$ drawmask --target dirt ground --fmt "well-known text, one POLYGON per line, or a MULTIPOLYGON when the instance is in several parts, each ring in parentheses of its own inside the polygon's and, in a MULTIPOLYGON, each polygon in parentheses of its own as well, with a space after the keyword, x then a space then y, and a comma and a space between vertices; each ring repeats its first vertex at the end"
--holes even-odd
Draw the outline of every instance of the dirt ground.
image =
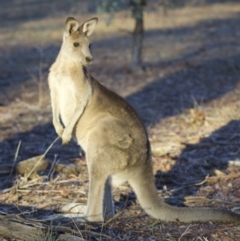
MULTIPOLYGON (((145 14, 144 63, 144 71, 133 72, 129 69, 131 53, 131 37, 129 33, 132 29, 133 23, 129 13, 124 11, 116 14, 110 25, 105 25, 109 15, 98 15, 99 21, 96 31, 92 37, 94 62, 89 68, 90 73, 103 84, 124 97, 138 112, 148 131, 153 153, 154 169, 159 196, 170 204, 180 206, 225 208, 240 213, 240 31, 240 3, 236 1, 205 1, 199 5, 191 5, 170 10, 166 16, 160 7, 153 12, 149 7, 145 14)), ((48 161, 81 166, 81 173, 67 174, 55 172, 50 175, 50 169, 40 172, 38 178, 26 181, 24 177, 11 171, 15 164, 26 159, 43 154, 57 136, 51 122, 51 110, 47 78, 48 70, 59 51, 65 19, 69 16, 73 16, 82 21, 97 15, 90 12, 91 6, 85 2, 69 0, 65 1, 14 0, 0 1, 0 196, 0 213, 5 215, 16 214, 26 218, 36 218, 42 215, 57 213, 62 205, 73 202, 86 202, 88 190, 88 178, 85 160, 79 147, 73 142, 64 148, 59 141, 52 147, 47 155, 48 161)), ((142 210, 131 188, 127 184, 113 191, 117 214, 115 218, 104 224, 94 224, 69 223, 65 225, 77 231, 75 235, 87 240, 119 240, 220 241, 240 240, 240 226, 231 224, 199 223, 186 224, 177 222, 173 223, 160 222, 146 215, 142 210)), ((55 240, 47 236, 45 240, 55 240)))

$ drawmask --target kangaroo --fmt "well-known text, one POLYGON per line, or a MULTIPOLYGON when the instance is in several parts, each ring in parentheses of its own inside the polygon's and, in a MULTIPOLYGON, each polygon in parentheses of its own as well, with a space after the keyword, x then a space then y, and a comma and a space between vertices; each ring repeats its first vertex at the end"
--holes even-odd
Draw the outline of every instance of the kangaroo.
POLYGON ((97 18, 93 18, 85 22, 80 26, 77 20, 72 17, 66 19, 65 27, 65 31, 63 35, 63 42, 59 54, 50 69, 48 81, 50 90, 53 118, 53 124, 57 134, 62 138, 62 144, 68 144, 73 136, 86 154, 86 159, 89 175, 89 186, 88 201, 84 217, 89 221, 104 221, 105 219, 114 215, 114 210, 109 180, 110 176, 112 184, 118 185, 128 181, 135 192, 143 209, 152 217, 164 221, 179 221, 183 222, 202 221, 240 222, 240 215, 226 210, 222 210, 203 208, 187 208, 174 207, 167 204, 159 199, 154 182, 151 157, 151 149, 146 130, 136 112, 125 100, 102 85, 89 74, 86 68, 93 60, 90 50, 90 42, 89 37, 94 30, 98 20, 97 18))

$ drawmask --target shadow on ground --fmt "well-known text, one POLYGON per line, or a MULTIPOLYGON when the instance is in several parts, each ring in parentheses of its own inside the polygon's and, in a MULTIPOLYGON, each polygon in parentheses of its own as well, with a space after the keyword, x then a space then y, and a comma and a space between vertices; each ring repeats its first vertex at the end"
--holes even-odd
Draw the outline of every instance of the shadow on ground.
MULTIPOLYGON (((16 163, 30 158, 44 154, 45 152, 57 136, 56 137, 55 131, 52 124, 47 124, 45 125, 40 125, 36 126, 31 130, 26 132, 20 133, 0 143, 0 149, 1 163, 11 166, 15 158, 15 156, 19 142, 21 141, 21 145, 18 152, 17 156, 16 163)), ((67 146, 62 146, 60 139, 50 149, 46 156, 49 162, 53 162, 56 155, 59 163, 69 163, 70 159, 78 158, 82 152, 80 148, 76 144, 72 142, 67 146)), ((10 177, 9 174, 0 176, 0 189, 10 188, 12 184, 16 181, 14 176, 10 177), (8 179, 6 183, 6 178, 8 179)))
POLYGON ((203 138, 196 144, 187 144, 186 147, 176 159, 177 161, 175 166, 167 173, 157 172, 156 177, 156 186, 161 189, 162 189, 165 184, 169 189, 174 189, 173 195, 166 200, 168 203, 176 205, 183 205, 184 197, 194 195, 202 185, 195 185, 202 182, 203 182, 207 176, 214 175, 215 170, 219 170, 227 174, 227 167, 233 163, 235 163, 237 173, 239 168, 238 165, 240 158, 240 136, 239 132, 240 128, 240 120, 231 120, 228 124, 213 132, 210 136, 203 138))
POLYGON ((140 91, 126 98, 135 108, 146 125, 152 125, 158 123, 161 119, 177 115, 190 108, 194 108, 194 103, 201 105, 218 98, 235 89, 240 80, 240 55, 225 59, 219 58, 205 61, 205 62, 183 69, 163 78, 160 78, 145 87, 140 91))

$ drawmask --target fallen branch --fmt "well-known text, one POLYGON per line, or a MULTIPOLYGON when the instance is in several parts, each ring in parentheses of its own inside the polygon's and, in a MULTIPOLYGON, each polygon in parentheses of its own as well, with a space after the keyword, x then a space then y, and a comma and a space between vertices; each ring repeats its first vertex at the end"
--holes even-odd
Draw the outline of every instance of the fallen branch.
POLYGON ((46 237, 47 229, 44 225, 39 223, 35 224, 34 222, 30 222, 18 217, 13 218, 13 217, 9 218, 9 217, 4 215, 0 215, 0 235, 4 237, 21 239, 27 241, 34 241, 32 240, 38 241, 45 240, 44 237, 46 237))

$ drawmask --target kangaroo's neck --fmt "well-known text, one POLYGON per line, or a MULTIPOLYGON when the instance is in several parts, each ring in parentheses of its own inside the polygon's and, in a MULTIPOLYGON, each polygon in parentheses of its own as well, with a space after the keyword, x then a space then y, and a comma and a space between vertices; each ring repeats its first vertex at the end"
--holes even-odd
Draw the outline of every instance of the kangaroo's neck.
POLYGON ((74 78, 76 77, 79 79, 85 80, 89 78, 89 75, 87 70, 86 67, 81 64, 81 62, 77 62, 72 60, 64 55, 60 52, 55 62, 54 66, 50 69, 56 71, 63 76, 70 76, 74 78))

